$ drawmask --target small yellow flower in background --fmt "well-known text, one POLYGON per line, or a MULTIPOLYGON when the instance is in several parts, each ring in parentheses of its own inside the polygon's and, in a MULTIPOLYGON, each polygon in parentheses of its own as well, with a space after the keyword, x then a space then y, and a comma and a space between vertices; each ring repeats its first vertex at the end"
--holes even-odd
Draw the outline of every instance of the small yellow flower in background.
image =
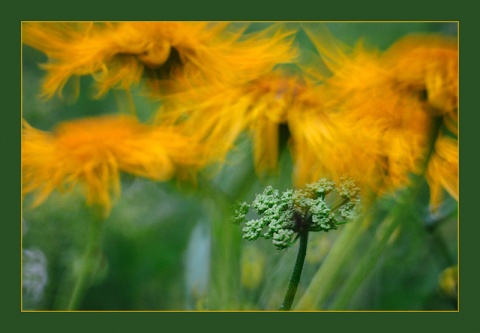
POLYGON ((49 62, 42 66, 48 71, 42 87, 42 94, 50 99, 55 93, 60 93, 69 79, 75 76, 92 75, 96 81, 98 98, 114 87, 129 89, 131 85, 138 84, 145 72, 149 78, 153 96, 163 95, 162 88, 175 86, 178 78, 185 77, 197 86, 212 82, 219 83, 244 81, 268 71, 277 63, 296 56, 291 46, 292 38, 288 38, 293 32, 280 29, 269 29, 242 37, 242 31, 226 31, 227 23, 191 22, 77 22, 73 23, 57 22, 25 22, 22 31, 23 43, 44 52, 49 58, 49 62), (161 84, 157 81, 166 81, 161 84))
POLYGON ((438 281, 440 289, 444 294, 452 298, 458 297, 458 266, 454 265, 456 266, 451 266, 443 270, 440 275, 438 281))
POLYGON ((126 116, 105 116, 97 118, 86 118, 62 123, 51 133, 38 130, 24 122, 22 141, 22 170, 23 194, 38 192, 34 205, 39 205, 55 190, 70 190, 77 185, 83 186, 88 205, 100 205, 107 216, 111 208, 111 197, 120 195, 120 171, 158 181, 164 181, 172 178, 177 164, 196 167, 203 164, 201 150, 192 142, 176 133, 172 128, 156 127, 140 124, 135 118, 126 116))

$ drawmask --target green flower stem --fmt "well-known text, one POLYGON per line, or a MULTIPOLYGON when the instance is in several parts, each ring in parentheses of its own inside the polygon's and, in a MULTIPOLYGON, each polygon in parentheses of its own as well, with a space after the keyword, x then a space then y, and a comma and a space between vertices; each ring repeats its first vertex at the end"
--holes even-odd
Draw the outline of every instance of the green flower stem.
POLYGON ((73 310, 77 309, 89 284, 92 275, 97 267, 98 261, 98 256, 100 249, 101 238, 104 221, 94 218, 90 219, 89 231, 89 235, 86 248, 82 259, 79 273, 76 278, 68 304, 68 309, 73 310))
POLYGON ((317 308, 324 304, 334 284, 339 273, 339 268, 343 267, 343 263, 351 251, 355 246, 363 233, 364 227, 361 221, 355 221, 351 223, 348 223, 334 244, 329 254, 326 258, 313 278, 302 297, 297 304, 295 308, 297 310, 309 310, 317 308))
POLYGON ((306 229, 300 232, 300 242, 297 256, 295 264, 289 284, 284 300, 279 310, 284 311, 290 311, 296 292, 301 276, 305 259, 307 248, 309 231, 306 229))

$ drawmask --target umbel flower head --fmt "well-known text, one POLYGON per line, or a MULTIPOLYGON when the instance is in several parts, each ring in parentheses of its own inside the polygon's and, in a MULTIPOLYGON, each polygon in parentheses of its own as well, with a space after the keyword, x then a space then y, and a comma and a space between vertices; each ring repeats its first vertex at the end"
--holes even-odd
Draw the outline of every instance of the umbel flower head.
POLYGON ((53 190, 70 190, 78 184, 83 188, 88 204, 101 206, 107 216, 111 208, 111 196, 118 196, 120 192, 120 171, 158 181, 165 181, 173 176, 177 165, 181 165, 197 167, 203 163, 199 147, 188 139, 176 133, 174 129, 149 126, 139 123, 135 118, 127 116, 105 116, 96 118, 86 118, 62 123, 51 133, 38 130, 32 127, 25 121, 23 122, 22 145, 22 170, 23 194, 38 192, 34 205, 42 203, 53 190))
POLYGON ((49 62, 43 66, 47 73, 42 89, 42 94, 50 99, 56 92, 61 93, 64 86, 71 77, 90 75, 95 79, 99 97, 113 87, 127 89, 133 84, 138 84, 145 72, 149 78, 153 95, 162 95, 160 87, 175 90, 176 82, 183 77, 197 86, 218 82, 226 82, 247 80, 270 69, 276 63, 294 56, 291 47, 291 32, 267 30, 242 37, 243 29, 226 31, 227 23, 196 22, 25 22, 22 31, 23 43, 44 52, 49 57, 49 62), (158 80, 167 82, 159 84, 158 80))
POLYGON ((246 215, 251 207, 246 203, 239 204, 234 216, 233 221, 237 223, 245 222, 243 238, 251 241, 261 237, 272 240, 273 244, 279 249, 289 248, 297 240, 296 233, 304 231, 327 231, 337 229, 338 225, 342 224, 354 217, 359 203, 359 189, 352 180, 344 179, 337 189, 334 182, 322 179, 317 182, 307 185, 305 189, 299 190, 287 190, 281 194, 269 185, 262 194, 257 195, 251 206, 261 218, 246 221, 246 215), (327 203, 326 197, 334 191, 337 192, 337 201, 331 204, 327 203))

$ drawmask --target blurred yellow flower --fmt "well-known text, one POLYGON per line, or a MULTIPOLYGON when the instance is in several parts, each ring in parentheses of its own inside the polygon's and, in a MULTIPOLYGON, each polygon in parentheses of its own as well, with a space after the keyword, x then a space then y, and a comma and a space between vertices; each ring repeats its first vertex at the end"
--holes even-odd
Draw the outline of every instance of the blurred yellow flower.
POLYGON ((309 113, 310 120, 304 120, 298 127, 298 133, 305 136, 296 151, 296 171, 298 175, 298 186, 314 181, 323 175, 338 181, 344 175, 355 179, 365 188, 379 194, 385 191, 405 184, 408 180, 408 175, 424 152, 419 146, 423 142, 428 125, 428 116, 423 112, 420 102, 397 91, 391 83, 389 74, 383 67, 380 53, 375 50, 369 50, 361 43, 351 50, 325 32, 311 31, 306 26, 306 32, 319 52, 328 71, 321 72, 315 68, 305 68, 306 72, 313 74, 315 80, 322 82, 318 107, 309 113), (330 135, 326 141, 325 131, 314 130, 303 134, 305 125, 313 123, 321 124, 329 129, 330 135), (409 125, 409 119, 415 118, 414 126, 409 125))
POLYGON ((446 268, 440 273, 438 281, 439 286, 441 291, 446 295, 452 298, 458 298, 458 287, 459 277, 458 266, 454 265, 446 268))
POLYGON ((47 71, 47 75, 43 84, 43 95, 50 98, 57 92, 61 93, 62 89, 71 76, 93 75, 96 80, 99 95, 103 95, 111 88, 119 84, 124 89, 128 89, 131 85, 139 82, 145 69, 150 69, 153 74, 155 69, 163 68, 167 72, 176 70, 175 66, 180 66, 180 62, 186 62, 188 66, 193 66, 196 62, 192 58, 200 58, 204 44, 216 31, 205 30, 205 23, 158 22, 25 22, 23 26, 22 36, 24 44, 31 46, 45 53, 49 58, 49 62, 43 66, 47 71), (175 51, 179 59, 173 59, 175 51))
MULTIPOLYGON (((316 158, 311 157, 304 165, 313 165, 317 162, 324 168, 323 172, 337 180, 341 175, 349 175, 377 194, 393 191, 408 185, 410 173, 420 173, 431 139, 431 130, 438 112, 432 112, 432 108, 441 109, 446 116, 447 125, 455 134, 456 122, 458 77, 456 70, 456 52, 451 41, 444 41, 437 36, 418 38, 412 37, 401 40, 384 53, 366 48, 362 42, 350 50, 325 31, 319 32, 306 28, 307 33, 312 40, 329 72, 306 68, 316 79, 323 82, 324 90, 324 110, 340 130, 330 146, 322 148, 318 146, 308 148, 320 155, 316 158), (438 49, 439 45, 448 45, 447 49, 438 49), (421 93, 426 91, 426 97, 421 93)), ((433 201, 438 201, 438 184, 449 187, 449 193, 455 193, 453 182, 458 173, 452 165, 458 165, 458 155, 456 161, 454 154, 448 154, 448 163, 440 164, 439 159, 446 159, 440 155, 432 157, 433 165, 429 172, 432 178, 434 170, 442 175, 442 181, 431 181, 433 201)), ((436 154, 441 154, 445 149, 436 149, 436 154)), ((312 177, 318 176, 313 172, 312 177)))
POLYGON ((175 89, 176 81, 185 76, 191 83, 200 86, 210 82, 226 82, 246 80, 270 70, 276 64, 295 56, 294 50, 291 46, 292 38, 287 38, 293 33, 284 29, 271 28, 242 37, 243 29, 227 30, 228 23, 202 22, 78 22, 74 23, 56 22, 24 22, 22 31, 23 43, 44 52, 49 58, 49 63, 42 65, 48 72, 42 87, 42 94, 50 99, 56 92, 60 93, 70 78, 74 76, 92 75, 96 81, 99 96, 105 94, 110 88, 119 86, 125 90, 141 81, 143 73, 147 74, 153 95, 162 95, 162 88, 175 89))
MULTIPOLYGON (((227 83, 196 87, 188 77, 178 85, 189 87, 169 96, 158 116, 160 122, 180 123, 182 128, 209 148, 212 160, 223 162, 239 136, 246 131, 251 134, 255 167, 258 173, 275 169, 278 159, 280 126, 287 126, 290 134, 289 143, 294 162, 294 182, 299 188, 324 176, 338 181, 345 176, 353 177, 365 188, 378 195, 392 192, 409 184, 411 174, 420 172, 431 141, 431 130, 438 113, 431 110, 442 108, 446 125, 454 135, 458 126, 456 111, 458 79, 454 60, 455 50, 451 41, 435 36, 423 39, 404 38, 383 53, 361 43, 350 49, 325 32, 310 31, 307 27, 307 33, 316 47, 322 60, 303 65, 301 73, 289 74, 280 69, 273 70, 273 66, 262 75, 254 71, 253 79, 231 80, 227 83), (402 55, 413 58, 409 63, 402 55), (420 51, 421 61, 414 57, 420 51), (433 66, 428 68, 428 58, 433 66), (325 68, 317 68, 321 62, 325 68)), ((448 193, 455 194, 452 184, 455 173, 446 175, 445 171, 440 182, 432 182, 432 203, 439 198, 435 189, 436 184, 449 187, 448 193)), ((439 163, 434 161, 431 170, 439 170, 439 163)), ((459 162, 449 159, 451 165, 459 162)))
POLYGON ((159 121, 164 123, 166 119, 179 119, 186 116, 181 122, 182 126, 187 133, 194 135, 209 148, 212 160, 223 162, 228 152, 234 148, 236 140, 243 132, 248 132, 251 137, 253 148, 253 157, 256 171, 260 174, 264 172, 274 170, 277 165, 279 149, 279 130, 281 125, 288 126, 292 135, 292 141, 305 139, 322 143, 331 138, 330 130, 334 125, 330 123, 328 117, 322 114, 320 94, 319 89, 308 84, 301 76, 286 74, 279 70, 270 72, 244 84, 220 87, 215 85, 201 89, 189 90, 183 94, 175 95, 175 99, 171 105, 163 108, 159 113, 159 121), (324 116, 323 120, 313 119, 324 116))
POLYGON ((23 195, 36 191, 37 195, 34 205, 38 205, 44 201, 53 190, 70 190, 77 185, 82 185, 88 205, 100 205, 107 216, 111 208, 111 196, 118 196, 120 192, 120 171, 158 181, 168 180, 173 176, 176 164, 196 166, 202 164, 200 149, 186 138, 179 135, 172 128, 152 127, 139 123, 135 118, 126 116, 104 116, 97 118, 88 118, 62 123, 51 133, 41 131, 34 128, 24 121, 22 137, 22 169, 23 195))
POLYGON ((385 54, 385 59, 387 66, 391 66, 392 73, 397 83, 404 89, 417 93, 424 93, 428 105, 424 108, 432 117, 442 116, 443 124, 450 133, 441 132, 435 144, 434 152, 429 163, 427 171, 427 179, 430 189, 430 209, 437 210, 443 198, 443 189, 458 201, 458 171, 459 165, 458 138, 458 68, 459 64, 458 43, 456 38, 439 35, 420 35, 416 34, 404 37, 395 43, 385 54))

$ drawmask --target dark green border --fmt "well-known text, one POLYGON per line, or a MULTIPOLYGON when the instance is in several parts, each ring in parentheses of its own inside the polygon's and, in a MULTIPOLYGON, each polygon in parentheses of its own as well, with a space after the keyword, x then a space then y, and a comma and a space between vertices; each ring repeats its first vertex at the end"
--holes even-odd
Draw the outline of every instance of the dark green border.
POLYGON ((340 332, 353 331, 398 331, 407 329, 451 332, 456 331, 465 332, 469 326, 469 319, 474 319, 478 296, 477 250, 475 246, 478 242, 480 223, 474 211, 478 194, 474 187, 477 179, 474 171, 479 169, 474 156, 478 154, 478 120, 480 113, 473 100, 480 90, 476 67, 479 27, 473 9, 463 6, 459 2, 419 1, 376 2, 356 1, 320 2, 297 0, 280 5, 278 1, 263 2, 257 1, 228 2, 224 1, 127 1, 124 6, 120 1, 95 1, 89 0, 70 2, 64 0, 24 1, 8 2, 9 8, 1 10, 2 80, 2 117, 1 128, 2 162, 2 239, 0 243, 2 256, 1 310, 2 324, 8 330, 13 326, 15 332, 40 331, 93 331, 113 330, 117 332, 152 331, 165 331, 180 332, 184 329, 203 330, 251 331, 255 326, 260 330, 304 330, 340 332), (461 275, 460 312, 456 313, 222 313, 21 313, 20 308, 20 80, 20 24, 22 20, 249 20, 382 20, 447 20, 460 21, 461 89, 460 135, 461 139, 461 193, 460 216, 461 275))

